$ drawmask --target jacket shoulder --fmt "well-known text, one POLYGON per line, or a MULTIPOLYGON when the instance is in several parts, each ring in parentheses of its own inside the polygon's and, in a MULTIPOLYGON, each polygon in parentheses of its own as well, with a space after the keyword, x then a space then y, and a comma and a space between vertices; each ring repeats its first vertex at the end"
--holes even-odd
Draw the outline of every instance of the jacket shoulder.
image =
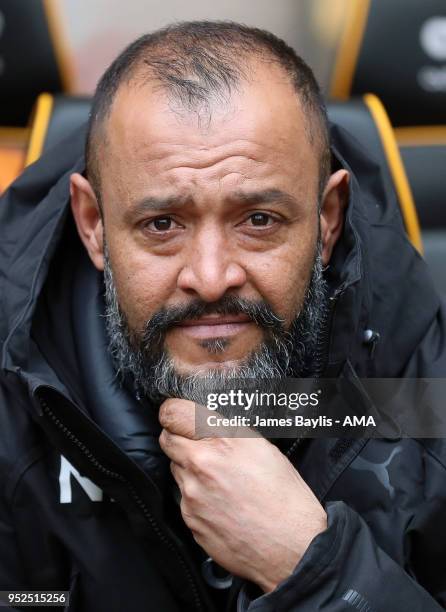
POLYGON ((32 421, 30 409, 30 400, 26 389, 14 375, 6 375, 3 371, 0 375, 0 479, 3 483, 18 479, 28 465, 44 452, 44 439, 37 424, 32 421))

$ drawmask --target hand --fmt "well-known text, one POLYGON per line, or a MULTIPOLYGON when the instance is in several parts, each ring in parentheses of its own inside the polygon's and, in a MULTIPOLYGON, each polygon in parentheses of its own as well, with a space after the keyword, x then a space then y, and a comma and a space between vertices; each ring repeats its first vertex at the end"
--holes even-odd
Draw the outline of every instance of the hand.
POLYGON ((270 591, 291 574, 313 538, 327 527, 326 513, 310 489, 286 457, 272 444, 258 435, 248 438, 227 438, 219 437, 195 439, 195 403, 186 400, 168 399, 161 405, 159 417, 163 430, 160 436, 161 447, 171 460, 171 470, 182 494, 181 512, 197 543, 220 565, 233 574, 257 583, 265 592, 270 591))

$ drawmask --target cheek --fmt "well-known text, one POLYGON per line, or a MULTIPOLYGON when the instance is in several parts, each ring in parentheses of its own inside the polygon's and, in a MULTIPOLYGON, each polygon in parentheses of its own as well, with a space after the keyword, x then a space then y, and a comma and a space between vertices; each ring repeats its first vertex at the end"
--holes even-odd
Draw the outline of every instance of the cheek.
POLYGON ((257 262, 256 268, 252 273, 255 278, 255 283, 260 293, 271 305, 277 314, 285 320, 286 325, 291 324, 301 307, 307 287, 309 283, 313 267, 316 245, 316 236, 303 241, 290 241, 277 249, 261 262, 257 262))
POLYGON ((141 329, 148 319, 164 306, 174 289, 178 271, 169 258, 165 258, 161 265, 159 258, 146 254, 138 254, 118 249, 113 259, 113 273, 120 306, 127 318, 129 324, 132 329, 141 329))

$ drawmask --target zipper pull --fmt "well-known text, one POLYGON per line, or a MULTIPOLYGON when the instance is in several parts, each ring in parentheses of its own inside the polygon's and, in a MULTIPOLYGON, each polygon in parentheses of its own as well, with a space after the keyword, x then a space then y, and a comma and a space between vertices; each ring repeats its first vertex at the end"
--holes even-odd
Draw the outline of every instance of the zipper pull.
POLYGON ((378 332, 371 329, 365 329, 363 336, 363 340, 364 344, 369 345, 370 356, 373 360, 376 345, 380 338, 380 334, 378 332))

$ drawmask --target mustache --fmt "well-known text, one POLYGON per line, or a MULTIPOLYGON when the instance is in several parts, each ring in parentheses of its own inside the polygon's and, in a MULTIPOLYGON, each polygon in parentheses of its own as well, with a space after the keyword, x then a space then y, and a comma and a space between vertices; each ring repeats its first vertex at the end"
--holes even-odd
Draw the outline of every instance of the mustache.
POLYGON ((155 347, 159 347, 163 342, 166 332, 174 326, 191 319, 198 319, 204 316, 213 314, 228 315, 236 315, 243 314, 247 316, 255 323, 261 327, 274 333, 285 333, 284 320, 278 316, 270 305, 264 300, 256 301, 243 298, 233 295, 226 295, 217 301, 207 302, 197 299, 186 304, 164 307, 154 314, 147 322, 138 339, 138 343, 143 345, 146 350, 151 350, 155 347))

